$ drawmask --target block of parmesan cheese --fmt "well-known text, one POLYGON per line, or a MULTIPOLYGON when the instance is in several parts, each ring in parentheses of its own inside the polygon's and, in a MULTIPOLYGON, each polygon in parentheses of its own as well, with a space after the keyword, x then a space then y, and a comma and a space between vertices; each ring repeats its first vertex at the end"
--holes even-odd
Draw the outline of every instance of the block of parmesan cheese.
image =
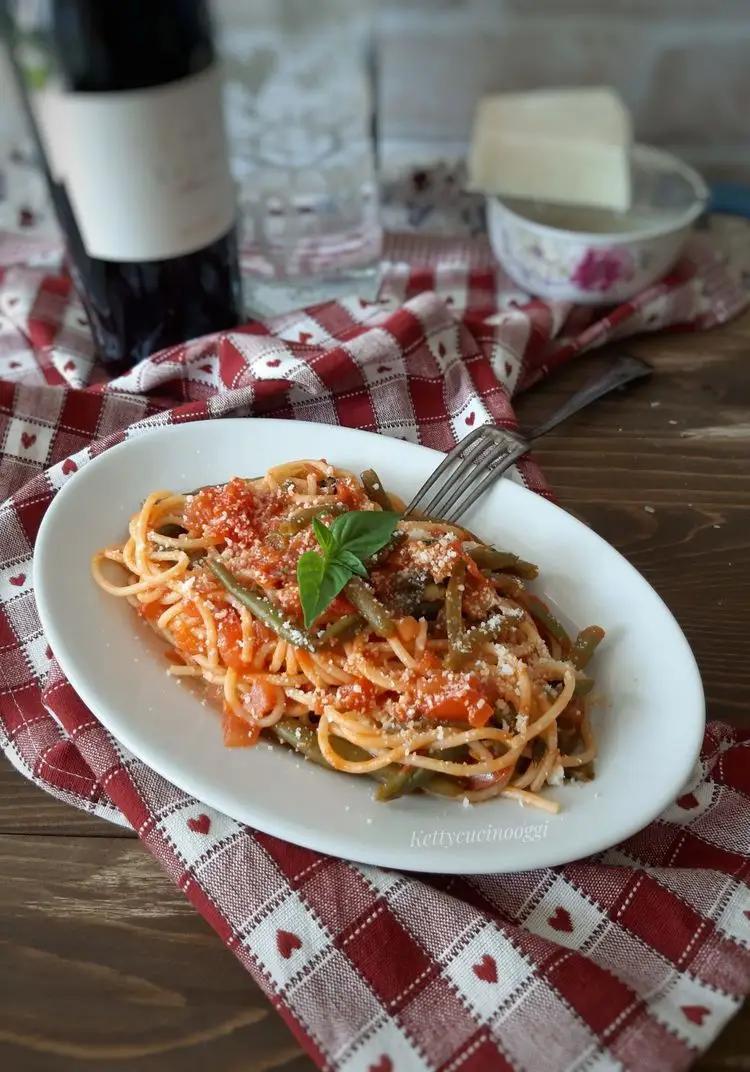
POLYGON ((614 91, 604 86, 501 94, 484 97, 477 106, 469 159, 469 179, 473 189, 505 197, 532 199, 562 204, 588 205, 622 211, 630 207, 630 151, 632 140, 631 120, 626 107, 614 91))

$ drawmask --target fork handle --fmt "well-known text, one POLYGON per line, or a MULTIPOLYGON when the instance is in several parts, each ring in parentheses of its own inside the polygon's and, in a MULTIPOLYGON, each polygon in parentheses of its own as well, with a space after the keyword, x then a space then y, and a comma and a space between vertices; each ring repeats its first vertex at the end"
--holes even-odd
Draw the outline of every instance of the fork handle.
POLYGON ((594 401, 615 389, 635 380, 649 376, 653 370, 646 362, 630 355, 622 355, 615 360, 601 376, 575 393, 545 421, 523 436, 528 441, 536 439, 545 434, 594 401))

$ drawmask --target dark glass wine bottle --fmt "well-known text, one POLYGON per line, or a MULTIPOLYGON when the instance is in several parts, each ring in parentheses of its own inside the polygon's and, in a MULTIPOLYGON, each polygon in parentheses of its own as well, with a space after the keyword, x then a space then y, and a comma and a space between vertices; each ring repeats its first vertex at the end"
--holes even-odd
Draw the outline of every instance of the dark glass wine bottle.
POLYGON ((242 317, 236 232, 236 197, 229 169, 221 102, 221 89, 206 0, 5 0, 5 33, 66 244, 69 266, 90 320, 101 360, 114 368, 124 368, 162 348, 199 335, 236 325, 242 317))

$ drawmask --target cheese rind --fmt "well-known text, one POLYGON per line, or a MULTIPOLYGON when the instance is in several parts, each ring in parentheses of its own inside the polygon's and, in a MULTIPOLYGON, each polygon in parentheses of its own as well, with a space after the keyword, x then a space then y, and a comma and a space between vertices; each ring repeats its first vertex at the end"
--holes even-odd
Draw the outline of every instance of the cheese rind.
POLYGON ((629 113, 615 92, 606 88, 549 90, 495 95, 483 98, 477 107, 469 159, 469 175, 471 188, 490 194, 566 204, 590 205, 622 211, 629 208, 631 198, 629 157, 632 141, 632 129, 629 113))

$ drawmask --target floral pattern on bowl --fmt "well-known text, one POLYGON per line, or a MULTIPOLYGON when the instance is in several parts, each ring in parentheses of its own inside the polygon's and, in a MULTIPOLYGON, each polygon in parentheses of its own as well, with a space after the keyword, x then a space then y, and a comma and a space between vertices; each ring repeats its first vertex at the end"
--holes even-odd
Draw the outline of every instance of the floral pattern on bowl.
POLYGON ((615 283, 632 279, 635 267, 632 253, 625 249, 588 247, 570 277, 571 282, 586 290, 607 293, 615 283))

